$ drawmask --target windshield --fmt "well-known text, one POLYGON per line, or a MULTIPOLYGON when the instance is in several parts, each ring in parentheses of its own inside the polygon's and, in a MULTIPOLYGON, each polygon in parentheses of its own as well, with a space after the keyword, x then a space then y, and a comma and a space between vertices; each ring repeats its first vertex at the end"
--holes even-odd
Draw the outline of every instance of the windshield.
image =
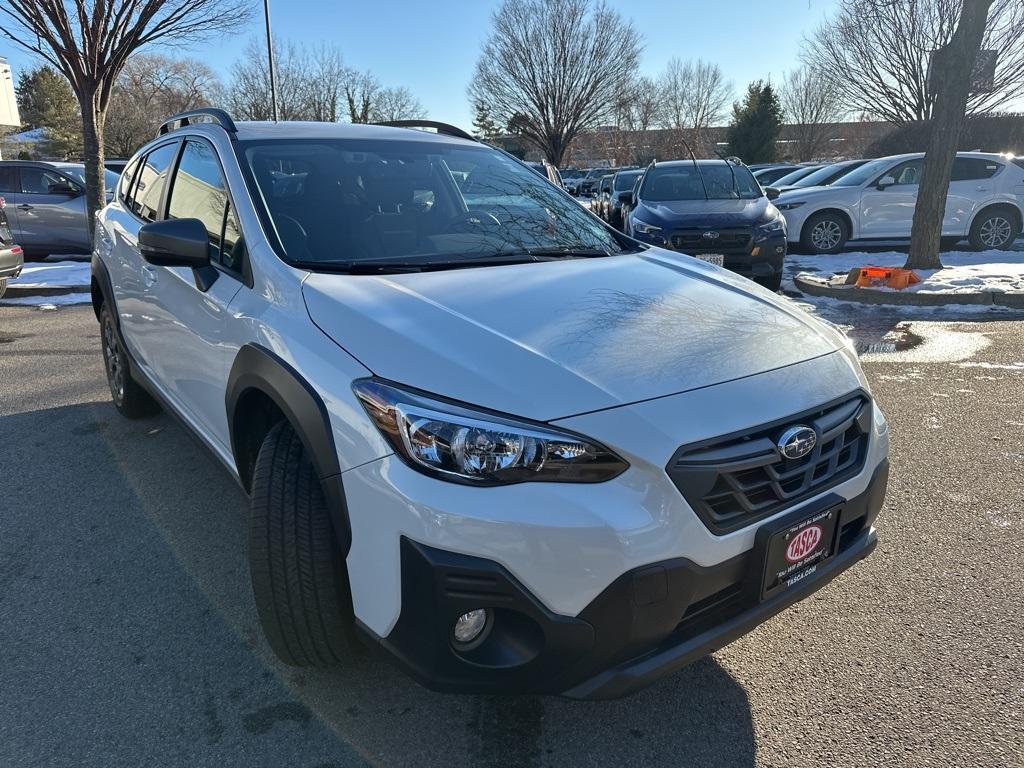
POLYGON ((801 180, 817 170, 819 170, 815 167, 801 167, 775 180, 770 186, 778 187, 794 185, 797 181, 801 180))
POLYGON ((732 171, 724 162, 719 164, 701 164, 700 171, 692 164, 664 166, 655 166, 647 170, 639 194, 640 199, 656 202, 661 202, 712 199, 754 199, 762 196, 762 191, 747 168, 743 166, 732 166, 732 171))
POLYGON ((892 165, 894 161, 892 159, 882 158, 868 163, 849 173, 845 174, 834 182, 832 186, 859 186, 879 175, 892 165))
POLYGON ((641 175, 642 171, 623 172, 619 173, 614 177, 613 188, 616 191, 623 191, 632 189, 635 183, 637 178, 641 175))
MULTIPOLYGON (((85 181, 84 166, 60 166, 60 170, 80 183, 84 186, 86 182, 85 181)), ((113 172, 108 169, 104 169, 104 176, 106 189, 108 192, 115 189, 119 180, 119 174, 113 172)))
POLYGON ((799 180, 793 185, 801 188, 822 185, 828 185, 837 178, 848 173, 858 166, 852 163, 848 165, 833 164, 818 169, 799 180))
POLYGON ((460 261, 476 261, 513 256, 532 258, 564 251, 590 252, 583 255, 602 255, 622 252, 625 248, 607 228, 571 198, 524 165, 493 148, 435 142, 363 140, 278 140, 241 142, 240 146, 265 208, 265 217, 278 238, 286 261, 311 268, 349 268, 360 261, 422 267, 460 261))

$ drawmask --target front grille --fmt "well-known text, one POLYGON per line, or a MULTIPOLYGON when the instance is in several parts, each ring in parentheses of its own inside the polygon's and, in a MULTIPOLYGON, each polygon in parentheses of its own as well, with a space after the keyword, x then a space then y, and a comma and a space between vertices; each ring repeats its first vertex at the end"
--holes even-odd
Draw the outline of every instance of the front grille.
POLYGON ((750 229, 728 229, 701 228, 673 230, 668 240, 674 248, 690 254, 697 253, 717 253, 725 255, 749 254, 752 241, 752 234, 750 229), (717 233, 717 237, 705 237, 705 233, 717 233))
POLYGON ((747 431, 679 448, 667 468, 668 474, 681 493, 712 533, 724 534, 770 516, 800 501, 828 490, 858 473, 865 461, 872 417, 870 400, 860 393, 812 410, 747 431), (775 445, 784 431, 797 424, 811 427, 817 434, 817 444, 808 455, 799 459, 785 459, 775 445))

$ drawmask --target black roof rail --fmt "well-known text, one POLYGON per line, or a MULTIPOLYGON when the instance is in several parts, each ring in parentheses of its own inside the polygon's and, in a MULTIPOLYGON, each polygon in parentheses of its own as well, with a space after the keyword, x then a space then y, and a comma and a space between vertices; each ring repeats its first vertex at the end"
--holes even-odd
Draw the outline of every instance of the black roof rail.
POLYGON ((434 128, 438 134, 474 141, 478 141, 475 137, 463 130, 455 126, 445 123, 436 121, 416 119, 410 120, 400 120, 375 123, 375 125, 390 127, 413 128, 434 128))
POLYGON ((206 122, 219 124, 233 139, 237 131, 234 121, 226 111, 218 108, 205 107, 186 111, 170 116, 160 127, 158 135, 164 135, 179 128, 196 123, 202 123, 206 122))

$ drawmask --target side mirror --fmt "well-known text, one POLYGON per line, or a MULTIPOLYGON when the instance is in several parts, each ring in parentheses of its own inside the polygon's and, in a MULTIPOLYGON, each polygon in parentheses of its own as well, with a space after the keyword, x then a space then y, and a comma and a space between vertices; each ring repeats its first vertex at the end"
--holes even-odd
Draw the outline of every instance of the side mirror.
POLYGON ((766 197, 770 200, 774 200, 779 197, 781 193, 779 189, 772 187, 768 187, 765 191, 766 197))
POLYGON ((62 194, 76 197, 80 195, 81 193, 80 189, 68 183, 58 183, 49 185, 47 188, 48 194, 62 194))
POLYGON ((886 175, 879 179, 876 185, 879 190, 883 190, 887 187, 895 185, 896 181, 894 177, 890 175, 886 175))
POLYGON ((199 269, 210 265, 209 236, 205 225, 199 219, 190 218, 186 219, 175 219, 152 222, 141 227, 139 231, 139 246, 141 254, 146 262, 157 266, 199 269))
POLYGON ((632 205, 633 201, 633 195, 632 191, 624 191, 619 193, 617 198, 620 204, 632 205))

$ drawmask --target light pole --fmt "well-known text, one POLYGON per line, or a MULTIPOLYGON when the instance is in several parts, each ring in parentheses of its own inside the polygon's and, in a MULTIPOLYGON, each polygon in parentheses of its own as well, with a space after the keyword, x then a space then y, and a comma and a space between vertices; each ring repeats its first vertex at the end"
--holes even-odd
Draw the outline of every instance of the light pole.
POLYGON ((271 97, 271 107, 272 121, 278 122, 278 105, 276 87, 275 69, 271 30, 269 0, 264 0, 264 7, 266 31, 268 60, 269 66, 269 74, 271 97))

